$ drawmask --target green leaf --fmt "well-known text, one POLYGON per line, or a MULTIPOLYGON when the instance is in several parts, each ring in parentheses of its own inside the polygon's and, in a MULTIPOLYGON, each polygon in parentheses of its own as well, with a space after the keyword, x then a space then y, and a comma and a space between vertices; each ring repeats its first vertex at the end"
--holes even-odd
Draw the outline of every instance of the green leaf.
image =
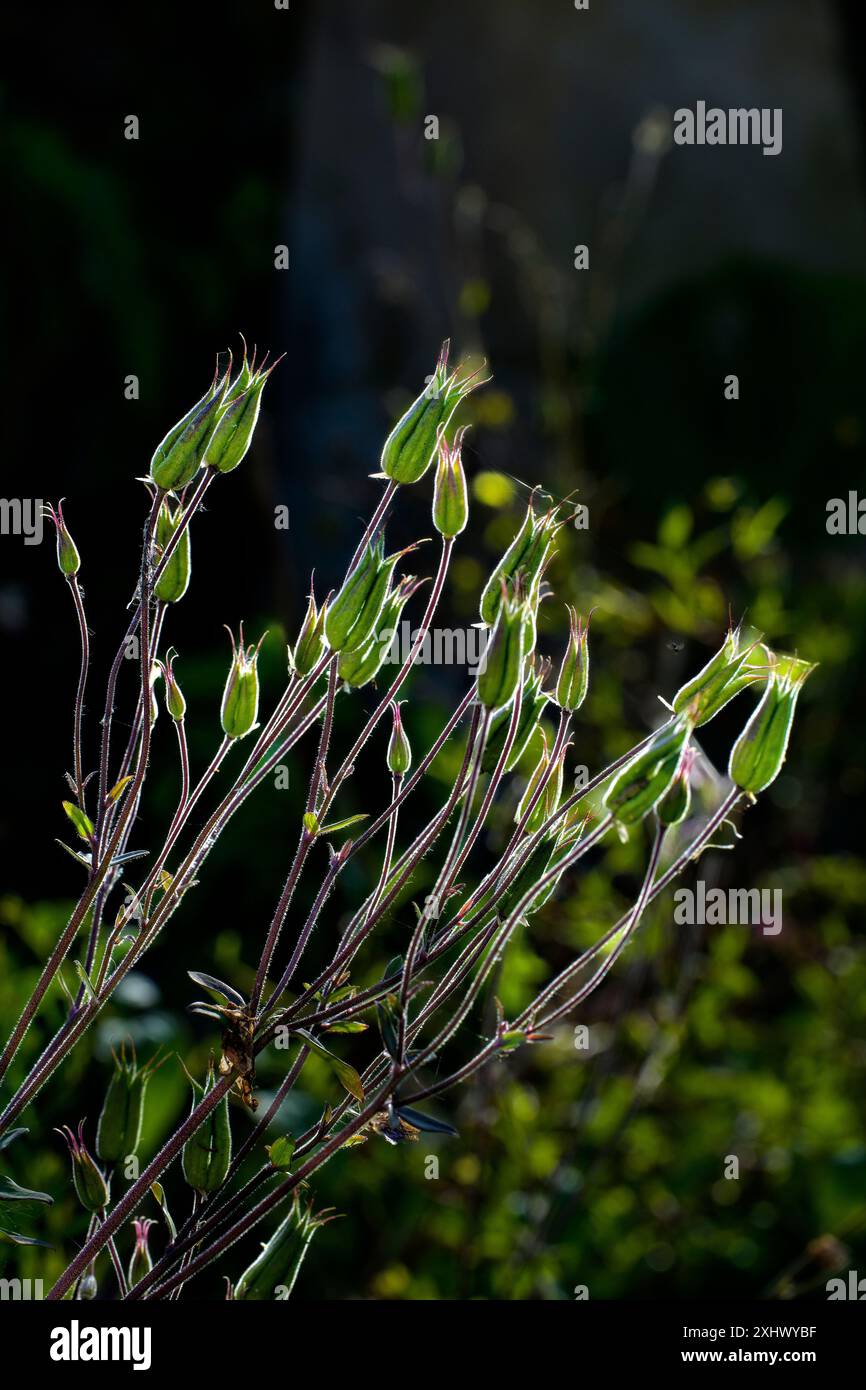
POLYGON ((345 819, 336 822, 332 822, 322 827, 317 833, 323 835, 329 833, 335 833, 369 818, 369 813, 364 813, 351 816, 345 819))
POLYGON ((303 817, 303 825, 309 834, 314 835, 318 834, 318 818, 313 812, 306 812, 303 817))
POLYGON ((365 1095, 359 1074, 353 1067, 332 1053, 314 1038, 305 1030, 295 1030, 310 1049, 328 1063, 343 1086, 352 1096, 360 1102, 364 1101, 365 1095))
POLYGON ((45 1193, 24 1188, 20 1186, 6 1175, 0 1175, 0 1201, 22 1200, 27 1201, 36 1201, 48 1204, 53 1204, 53 1198, 45 1193))
POLYGON ((28 1127, 20 1127, 9 1131, 4 1135, 0 1137, 0 1152, 8 1147, 19 1137, 29 1132, 28 1127))
POLYGON ((398 1000, 396 995, 390 994, 383 999, 376 1001, 376 1008, 380 1031, 385 1050, 392 1060, 396 1060, 398 1052, 398 1027, 399 1019, 398 1000))
POLYGON ((331 1064, 336 1075, 343 1086, 354 1098, 363 1103, 365 1094, 359 1074, 351 1065, 338 1058, 333 1057, 331 1064))
POLYGON ((362 1021, 352 1020, 341 1021, 324 1025, 325 1031, 332 1033, 355 1034, 367 1031, 368 1025, 362 1021))
POLYGON ((75 970, 80 980, 84 985, 90 1001, 96 998, 96 989, 90 977, 86 971, 81 961, 75 961, 75 970))
POLYGON ((130 774, 121 778, 111 789, 108 793, 108 800, 113 803, 117 801, 119 797, 128 783, 134 780, 134 775, 130 774))
POLYGON ((89 870, 90 868, 90 859, 76 851, 58 839, 54 841, 59 845, 79 863, 89 870))
POLYGON ((164 1190, 161 1183, 155 1181, 150 1184, 150 1189, 154 1197, 161 1209, 172 1240, 176 1240, 177 1232, 176 1227, 169 1210, 165 1197, 164 1190))
POLYGON ((49 1249, 54 1248, 49 1244, 41 1240, 32 1237, 28 1237, 4 1228, 0 1228, 0 1242, 5 1242, 15 1244, 21 1246, 31 1246, 49 1249))
POLYGON ((434 1118, 407 1106, 397 1105, 395 1109, 398 1116, 414 1128, 424 1132, 441 1133, 457 1137, 459 1133, 454 1127, 447 1123, 434 1118))
POLYGON ((292 1136, 286 1135, 277 1139, 269 1146, 265 1146, 272 1166, 279 1171, 289 1171, 295 1146, 295 1141, 292 1136))
MULTIPOLYGON (((327 996, 327 1002, 329 1006, 345 1000, 353 998, 358 992, 358 987, 350 984, 338 988, 327 996)), ((322 991, 319 991, 317 997, 323 997, 322 991)))
POLYGON ((73 803, 68 801, 63 801, 62 806, 67 816, 75 828, 80 838, 90 843, 94 833, 94 828, 92 823, 85 813, 73 803))
POLYGON ((231 986, 215 977, 204 972, 188 971, 187 973, 192 980, 213 994, 238 1007, 245 1008, 246 1002, 242 995, 231 986))

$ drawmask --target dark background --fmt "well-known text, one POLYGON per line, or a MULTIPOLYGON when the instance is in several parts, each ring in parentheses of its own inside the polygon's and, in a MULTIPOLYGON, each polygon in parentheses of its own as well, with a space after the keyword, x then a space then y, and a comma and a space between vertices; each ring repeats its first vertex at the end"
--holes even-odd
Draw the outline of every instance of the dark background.
MULTIPOLYGON (((526 483, 577 496, 590 507, 590 531, 568 535, 552 577, 559 597, 595 614, 592 687, 574 757, 594 770, 644 732, 658 705, 717 646, 730 604, 781 646, 822 664, 804 694, 785 774, 746 820, 736 854, 705 860, 707 879, 785 889, 785 931, 776 939, 737 929, 673 929, 669 902, 655 909, 642 941, 580 1017, 595 1024, 592 1061, 576 1061, 568 1039, 485 1077, 452 1101, 462 1139, 437 1146, 443 1177, 424 1182, 422 1153, 370 1144, 325 1169, 315 1197, 347 1214, 313 1242, 300 1297, 567 1297, 584 1282, 594 1297, 762 1293, 797 1261, 798 1288, 811 1282, 809 1241, 832 1234, 837 1264, 864 1263, 865 867, 862 859, 864 539, 826 533, 826 501, 865 486, 863 389, 866 375, 866 81, 863 15, 857 4, 680 0, 577 12, 566 0, 438 5, 295 3, 287 14, 262 1, 192 9, 150 5, 128 17, 18 11, 10 24, 7 72, 2 88, 4 185, 10 207, 5 282, 3 496, 61 497, 79 550, 94 652, 90 717, 132 595, 145 498, 140 484, 156 442, 210 381, 214 355, 246 339, 287 357, 270 382, 255 447, 239 472, 213 490, 194 537, 194 589, 171 619, 198 767, 213 754, 227 646, 222 623, 270 632, 261 663, 271 700, 316 567, 320 592, 338 578, 380 485, 369 481, 390 423, 431 370, 441 339, 487 357, 495 380, 469 403, 468 471, 483 475, 446 604, 453 623, 474 621, 479 585, 518 522, 526 483), (670 112, 702 98, 712 105, 783 107, 784 150, 669 147, 670 112), (741 1182, 719 1182, 727 1153, 741 1156, 741 1182), (590 271, 572 268, 577 243, 590 245, 590 271), (291 508, 288 534, 271 525, 278 504, 291 508), (274 270, 275 245, 290 247, 291 269, 274 270), (724 400, 723 379, 738 374, 740 401, 724 400), (440 140, 423 140, 426 115, 440 117, 440 140), (140 400, 123 399, 127 374, 140 378, 140 400), (139 117, 140 139, 123 139, 126 115, 139 117)), ((77 631, 50 548, 0 538, 3 755, 0 1013, 10 1018, 78 888, 74 865, 57 849, 77 664, 77 631)), ((284 872, 308 764, 299 757, 289 793, 265 788, 228 834, 204 881, 147 962, 149 974, 68 1067, 69 1091, 56 1083, 29 1119, 48 1156, 25 1175, 34 1187, 63 1185, 49 1126, 98 1112, 110 1041, 131 1032, 144 1050, 159 1040, 200 1064, 212 1040, 185 1017, 186 969, 249 972, 284 872)), ((629 846, 586 873, 589 916, 577 893, 546 910, 534 942, 518 949, 504 988, 514 1002, 592 932, 593 918, 626 902, 640 858, 629 846)), ((424 669, 414 677, 409 733, 424 747, 461 688, 460 671, 424 669)), ((146 848, 177 792, 166 720, 135 847, 146 848)), ((160 1071, 147 1137, 154 1142, 187 1103, 179 1067, 160 1071)), ((429 531, 429 478, 402 501, 392 534, 403 543, 429 531)), ((721 770, 744 711, 707 729, 706 753, 721 770)), ((377 752, 346 794, 346 814, 363 809, 378 773, 377 752)), ((335 920, 373 880, 374 858, 349 875, 335 920)), ((563 612, 550 604, 541 647, 558 656, 563 612)), ((49 1218, 62 1245, 79 1218, 60 1202, 49 1218)), ((350 740, 357 715, 341 709, 337 736, 350 740)))

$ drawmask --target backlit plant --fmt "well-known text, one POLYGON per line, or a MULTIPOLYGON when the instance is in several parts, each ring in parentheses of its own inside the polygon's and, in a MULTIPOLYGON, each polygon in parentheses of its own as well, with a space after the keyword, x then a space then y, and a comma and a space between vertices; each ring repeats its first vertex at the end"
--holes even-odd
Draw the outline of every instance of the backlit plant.
MULTIPOLYGON (((88 766, 83 711, 91 657, 78 554, 60 505, 47 511, 56 529, 58 565, 73 599, 81 637, 81 663, 73 716, 73 758, 64 810, 76 838, 66 848, 85 872, 84 889, 0 1055, 0 1084, 50 989, 68 990, 67 1016, 2 1108, 0 1146, 23 1133, 14 1123, 65 1062, 121 983, 172 924, 226 825, 293 748, 308 739, 314 756, 306 797, 294 810, 297 840, 270 923, 261 933, 254 983, 248 992, 201 969, 189 973, 206 998, 190 1005, 213 1031, 214 1056, 205 1076, 191 1076, 190 1112, 131 1182, 117 1181, 118 1168, 138 1150, 153 1063, 119 1051, 96 1125, 70 1114, 64 1130, 75 1193, 90 1216, 87 1237, 48 1296, 168 1298, 216 1260, 236 1300, 288 1297, 311 1239, 334 1213, 314 1210, 315 1172, 331 1158, 364 1163, 364 1140, 399 1144, 456 1130, 428 1106, 497 1057, 546 1042, 548 1030, 594 991, 633 937, 647 907, 708 844, 737 809, 771 784, 783 764, 798 694, 812 666, 730 628, 708 665, 674 695, 667 718, 632 749, 566 796, 563 776, 574 724, 591 684, 589 619, 569 608, 565 649, 556 672, 537 652, 537 614, 558 532, 570 520, 568 503, 543 505, 533 492, 522 524, 478 596, 487 641, 478 671, 431 745, 419 753, 404 688, 437 613, 457 540, 467 524, 468 492, 454 412, 479 379, 463 365, 450 371, 446 344, 428 384, 388 436, 381 459, 383 492, 344 576, 321 601, 311 592, 300 632, 289 651, 285 686, 274 701, 261 689, 257 644, 235 634, 220 709, 222 736, 210 764, 196 777, 191 769, 176 651, 165 645, 173 605, 187 597, 191 579, 191 527, 215 481, 240 465, 251 443, 270 371, 244 357, 238 373, 218 371, 206 394, 158 444, 146 482, 150 498, 132 616, 109 673, 95 767, 88 766), (610 836, 647 835, 646 867, 631 909, 550 979, 518 1015, 509 1018, 495 996, 495 975, 516 934, 531 931, 532 917, 557 891, 575 893, 578 862, 610 836), (159 848, 143 869, 128 846, 150 764, 158 705, 163 704, 178 752, 181 792, 159 848), (758 701, 731 751, 728 789, 703 816, 692 812, 690 779, 698 752, 693 735, 740 693, 751 689, 758 701), (414 485, 434 466, 432 520, 440 552, 430 588, 399 570, 414 546, 388 553, 384 531, 401 488, 414 485), (345 866, 368 845, 380 851, 378 876, 339 934, 330 961, 309 981, 304 954, 345 866), (442 804, 410 843, 400 846, 400 813, 447 742, 462 740, 462 764, 442 804), (315 1055, 333 1073, 333 1099, 306 1132, 273 1138, 271 1122, 315 1055), (412 890, 421 863, 437 865, 401 954, 367 985, 356 984, 368 949, 412 890), (367 749, 378 755, 392 782, 390 800, 376 811, 346 817, 339 793, 367 749), (138 693, 126 746, 118 754, 113 725, 118 676, 131 641, 138 640, 138 693), (375 706, 344 753, 331 747, 336 703, 367 687, 375 690, 375 706), (514 778, 514 830, 492 857, 484 835, 496 799, 514 778), (387 660, 402 608, 420 591, 427 599, 402 662, 387 660), (270 1048, 286 1062, 282 1082, 265 1108, 256 1093, 256 1058, 270 1048), (175 1225, 161 1179, 177 1159, 191 1195, 189 1212, 175 1225), (328 853, 303 921, 292 910, 300 880, 322 862, 321 843, 328 853), (252 1229, 267 1237, 261 1252, 245 1269, 231 1247, 252 1229), (61 968, 74 952, 77 987, 70 995, 61 968), (538 753, 525 779, 516 766, 533 745, 538 753), (237 1107, 255 1115, 238 1143, 237 1107), (237 1180, 247 1157, 260 1163, 241 1186, 237 1180), (165 1232, 160 1249, 150 1250, 155 1219, 165 1232), (553 713, 557 724, 549 741, 540 721, 553 713)), ((0 1202, 52 1200, 3 1178, 0 1202)), ((22 1244, 37 1240, 4 1228, 2 1238, 22 1244)))

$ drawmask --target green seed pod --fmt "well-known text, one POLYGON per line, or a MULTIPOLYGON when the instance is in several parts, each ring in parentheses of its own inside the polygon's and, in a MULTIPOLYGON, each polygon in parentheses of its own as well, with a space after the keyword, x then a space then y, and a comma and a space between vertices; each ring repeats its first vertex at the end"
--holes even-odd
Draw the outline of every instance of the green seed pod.
POLYGON ((96 1153, 103 1162, 116 1163, 135 1154, 140 1140, 146 1091, 153 1070, 152 1065, 137 1068, 134 1051, 129 1061, 123 1046, 119 1056, 114 1056, 115 1068, 107 1089, 97 1128, 96 1141, 96 1153))
POLYGON ((692 729, 691 723, 685 719, 675 719, 660 728, 648 746, 640 752, 618 773, 605 797, 606 808, 621 824, 628 825, 638 822, 656 806, 675 779, 692 729))
POLYGON ((372 591, 384 557, 384 547, 381 539, 367 547, 358 562, 346 578, 341 588, 328 608, 324 629, 327 641, 332 650, 339 651, 348 645, 349 636, 364 606, 372 591))
MULTIPOLYGON (((174 603, 184 596, 190 582, 191 566, 191 549, 190 528, 187 524, 154 588, 155 597, 164 602, 174 603)), ((162 503, 157 518, 155 535, 157 558, 161 557, 180 524, 182 513, 180 505, 172 506, 167 498, 162 503)))
POLYGON ((207 393, 167 434, 155 451, 150 466, 151 477, 156 486, 165 491, 180 489, 190 482, 200 468, 208 442, 223 404, 231 370, 220 379, 215 378, 207 393))
POLYGON ((340 653, 338 660, 338 673, 344 685, 354 689, 359 689, 374 679, 384 662, 387 651, 387 645, 380 644, 373 636, 365 646, 351 650, 346 649, 340 653))
POLYGON ((103 1212, 110 1202, 110 1185, 94 1161, 86 1146, 83 1137, 83 1121, 81 1121, 76 1136, 67 1125, 56 1131, 63 1136, 67 1144, 72 1162, 72 1173, 75 1192, 83 1208, 92 1213, 103 1212))
POLYGON ((226 390, 223 400, 224 407, 244 393, 253 381, 255 373, 255 348, 252 363, 249 363, 246 341, 241 333, 241 341, 244 349, 242 363, 237 375, 226 390))
POLYGON ((525 602, 513 597, 505 597, 501 606, 482 658, 477 678, 477 695, 479 702, 489 710, 501 709, 510 702, 521 678, 531 617, 525 602))
MULTIPOLYGON (((545 836, 533 849, 526 862, 500 900, 498 906, 499 916, 506 918, 528 890, 547 872, 552 868, 558 858, 565 858, 555 846, 551 847, 550 837, 545 836)), ((555 891, 558 883, 558 878, 538 892, 525 909, 525 917, 529 915, 540 908, 555 891)))
POLYGON ((482 593, 480 604, 481 621, 490 626, 494 623, 502 602, 503 580, 512 580, 516 575, 532 540, 536 521, 531 502, 520 528, 504 555, 493 571, 482 593))
MULTIPOLYGON (((558 759, 556 767, 547 782, 543 792, 532 811, 525 827, 525 833, 534 834, 556 810, 561 796, 563 781, 563 754, 558 759)), ((550 757, 546 737, 542 731, 543 748, 537 764, 530 777, 515 815, 515 822, 518 823, 522 820, 535 793, 550 764, 550 757)))
POLYGON ((259 416, 263 390, 271 373, 278 363, 263 371, 249 372, 245 360, 241 370, 241 380, 237 383, 238 389, 230 389, 205 450, 203 463, 221 473, 233 471, 241 462, 249 449, 259 416), (240 384, 247 376, 250 380, 244 385, 240 384))
POLYGON ((408 772, 411 766, 412 756, 410 743, 403 727, 400 712, 400 705, 395 701, 391 701, 391 707, 393 722, 392 731, 387 752, 387 768, 394 775, 401 776, 408 772))
POLYGON ((562 525, 559 506, 554 506, 541 516, 536 516, 531 498, 524 522, 505 554, 490 576, 481 597, 480 612, 482 620, 489 626, 494 621, 501 602, 503 578, 509 587, 520 578, 524 592, 530 595, 533 603, 533 616, 537 609, 540 592, 540 582, 555 538, 562 525))
POLYGON ((438 447, 439 454, 434 485, 433 520, 435 527, 444 538, 452 539, 464 530, 468 519, 468 501, 466 479, 462 464, 461 449, 465 428, 458 431, 453 446, 449 446, 444 435, 440 435, 438 447))
POLYGON ((696 727, 703 726, 742 690, 759 678, 761 671, 746 663, 758 644, 754 643, 746 647, 740 647, 740 629, 729 629, 723 645, 698 674, 684 685, 673 698, 672 707, 676 714, 688 714, 696 727))
POLYGON ((656 810, 660 823, 667 827, 675 826, 685 820, 689 812, 691 804, 691 791, 690 774, 698 753, 690 744, 685 750, 680 767, 670 787, 658 804, 656 810))
POLYGON ((130 1288, 134 1286, 151 1271, 153 1264, 148 1246, 149 1232, 155 1222, 148 1218, 143 1219, 134 1219, 132 1224, 135 1232, 135 1246, 129 1262, 127 1281, 130 1288))
MULTIPOLYGON (((537 639, 537 618, 540 601, 542 595, 541 586, 541 576, 539 572, 531 586, 526 603, 527 625, 524 648, 525 653, 528 657, 535 651, 537 639)), ((517 582, 522 583, 523 577, 523 571, 517 582)))
POLYGON ((525 575, 527 585, 531 587, 542 572, 551 550, 552 543, 560 527, 558 508, 553 508, 537 519, 529 544, 521 562, 521 569, 525 575))
MULTIPOLYGON (((499 888, 495 881, 476 897, 471 895, 466 900, 455 917, 447 925, 447 929, 459 925, 460 921, 479 910, 488 907, 502 920, 506 918, 528 890, 536 883, 553 863, 554 854, 558 852, 552 842, 556 832, 554 827, 554 832, 543 837, 530 853, 525 863, 505 890, 499 888)), ((527 916, 555 889, 555 883, 549 890, 545 889, 525 910, 527 916)), ((525 851, 525 839, 515 852, 520 853, 525 851)))
MULTIPOLYGON (((200 1194, 212 1193, 218 1190, 224 1182, 230 1165, 232 1146, 227 1093, 183 1146, 182 1157, 182 1170, 187 1183, 200 1194)), ((211 1059, 204 1088, 193 1081, 192 1109, 213 1090, 216 1084, 215 1070, 211 1059)))
POLYGON ((228 629, 232 644, 232 660, 223 695, 221 709, 221 721, 223 730, 230 739, 244 738, 257 724, 259 696, 259 681, 257 663, 260 647, 266 633, 261 637, 257 646, 244 647, 243 628, 241 623, 238 645, 234 640, 233 633, 228 629))
POLYGON ((324 637, 324 628, 326 612, 326 604, 319 610, 316 604, 313 588, 313 577, 311 577, 311 587, 307 611, 293 652, 289 649, 290 665, 298 676, 308 676, 320 660, 326 649, 324 637))
POLYGON ((186 711, 186 702, 175 676, 173 668, 177 655, 173 648, 168 651, 167 662, 157 661, 156 665, 164 680, 164 696, 166 708, 171 718, 177 722, 183 721, 186 711))
POLYGON ((731 780, 744 791, 756 794, 766 789, 778 776, 785 759, 789 737, 800 689, 815 666, 801 661, 780 676, 774 671, 769 677, 762 699, 732 748, 728 771, 731 780))
MULTIPOLYGON (((541 689, 549 670, 549 663, 536 661, 531 657, 524 662, 523 686, 520 713, 514 740, 503 771, 510 772, 516 767, 539 723, 549 698, 541 689)), ((510 725, 511 711, 506 707, 497 711, 493 716, 481 763, 482 772, 491 773, 497 765, 505 744, 510 725)))
POLYGON ((56 548, 57 560, 61 573, 68 577, 74 576, 80 568, 80 557, 76 546, 66 526, 62 511, 62 498, 56 509, 49 504, 43 508, 43 515, 47 515, 54 524, 56 533, 56 548))
POLYGON ((254 1260, 242 1274, 234 1290, 234 1299, 242 1301, 260 1301, 287 1298, 292 1291, 311 1240, 317 1229, 331 1218, 327 1211, 314 1216, 311 1206, 302 1207, 299 1196, 295 1191, 289 1213, 254 1260))
POLYGON ((405 576, 389 592, 374 631, 363 646, 344 649, 339 655, 338 672, 345 685, 355 688, 360 688, 374 679, 391 654, 401 613, 407 601, 425 581, 418 580, 411 576, 405 576))
POLYGON ((580 708, 587 694, 589 673, 588 636, 588 618, 585 626, 574 610, 569 606, 570 637, 560 670, 556 690, 556 701, 563 710, 574 712, 580 708))
POLYGON ((364 647, 379 625, 382 613, 391 591, 391 584, 394 567, 399 557, 399 553, 382 561, 373 585, 361 606, 356 620, 352 627, 344 648, 350 650, 364 647))
POLYGON ((391 592, 391 582, 394 568, 399 558, 415 549, 414 545, 386 557, 382 538, 370 546, 349 576, 328 610, 325 625, 325 636, 334 651, 353 650, 364 647, 373 633, 380 628, 383 614, 391 592))
POLYGON ((449 341, 443 344, 433 376, 422 392, 396 424, 386 440, 381 457, 381 470, 391 480, 401 484, 413 484, 427 472, 436 455, 439 436, 449 422, 459 402, 478 385, 477 372, 467 373, 462 365, 449 375, 448 370, 449 341))

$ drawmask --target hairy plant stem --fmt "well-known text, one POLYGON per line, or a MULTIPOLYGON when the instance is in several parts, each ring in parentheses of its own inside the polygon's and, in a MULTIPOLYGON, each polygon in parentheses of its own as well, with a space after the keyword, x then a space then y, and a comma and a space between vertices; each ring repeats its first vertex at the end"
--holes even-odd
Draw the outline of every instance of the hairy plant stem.
POLYGON ((651 892, 666 831, 661 824, 657 823, 650 857, 637 901, 618 940, 595 973, 577 992, 551 1012, 543 1017, 534 1025, 540 1032, 568 1013, 597 987, 618 959, 640 922, 651 892))
POLYGON ((380 701, 332 779, 322 804, 321 813, 323 817, 328 813, 333 800, 346 777, 353 771, 356 758, 367 742, 371 734, 401 689, 425 640, 442 593, 453 549, 453 540, 443 538, 440 560, 426 608, 408 655, 384 697, 380 701))
MULTIPOLYGON (((324 719, 309 789, 298 847, 273 917, 261 955, 250 1000, 250 1009, 253 1014, 258 1010, 270 966, 294 892, 308 854, 317 837, 316 831, 308 828, 305 817, 317 814, 320 788, 324 774, 332 726, 338 678, 337 654, 333 654, 330 664, 324 719)), ((307 935, 312 929, 314 918, 307 929, 307 935)))
MULTIPOLYGON (((688 846, 679 854, 671 865, 650 888, 647 901, 651 902, 681 873, 688 863, 702 852, 719 826, 727 819, 744 795, 738 788, 733 788, 688 846)), ((514 1026, 520 1028, 526 1026, 546 1006, 586 963, 601 951, 627 925, 630 914, 626 914, 595 943, 543 988, 529 1006, 521 1013, 514 1026)))
POLYGON ((79 627, 81 650, 79 677, 75 696, 73 730, 73 765, 77 799, 79 807, 86 812, 82 749, 82 731, 84 699, 90 661, 89 636, 81 589, 76 575, 70 575, 67 581, 74 603, 79 627))
MULTIPOLYGON (((137 794, 145 776, 150 744, 150 720, 145 720, 137 767, 132 782, 122 795, 123 807, 115 830, 97 866, 95 847, 89 882, 48 960, 16 1024, 0 1059, 0 1080, 5 1075, 46 993, 80 929, 86 913, 111 865, 136 802, 137 794)), ((141 674, 143 689, 149 689, 150 655, 150 582, 148 558, 157 512, 154 503, 146 528, 142 555, 140 625, 141 674)), ((0 1116, 0 1134, 9 1122, 0 1116)))
MULTIPOLYGON (((698 855, 733 809, 742 794, 735 788, 660 879, 655 879, 665 833, 659 826, 637 901, 611 931, 570 966, 512 1025, 521 1029, 534 1020, 544 998, 556 993, 585 963, 619 933, 623 936, 602 966, 580 992, 538 1025, 554 1021, 589 994, 614 964, 640 920, 647 905, 698 855)), ((185 1265, 184 1272, 187 1277, 207 1265, 292 1191, 293 1183, 288 1179, 193 1261, 185 1265)), ((393 1066, 389 1085, 300 1170, 306 1178, 354 1133, 358 1132, 385 1102, 403 1078, 405 1066, 393 1066)), ((402 1098, 405 1103, 415 1103, 441 1094, 469 1078, 502 1049, 498 1032, 470 1059, 454 1072, 402 1098)), ((496 952, 491 952, 486 969, 477 976, 457 1015, 412 1063, 412 1073, 421 1068, 456 1031, 481 989, 496 952)), ((608 827, 603 823, 569 855, 570 865, 598 841, 608 827)), ((154 1297, 165 1297, 177 1286, 177 1275, 155 1288, 154 1297)), ((159 1274, 153 1270, 142 1295, 159 1274)), ((256 1185, 267 1176, 267 1169, 256 1175, 256 1185)), ((425 1020, 419 1019, 411 1031, 413 1035, 425 1020)), ((300 1142, 295 1151, 298 1157, 303 1151, 300 1142)), ((518 903, 515 920, 519 920, 520 907, 518 903)), ((210 1231, 199 1232, 203 1240, 210 1231)), ((532 892, 540 891, 541 883, 532 892)))
MULTIPOLYGON (((323 1145, 322 1149, 283 1181, 208 1247, 193 1258, 182 1273, 171 1277, 152 1291, 153 1298, 164 1297, 182 1280, 191 1278, 254 1227, 327 1160, 342 1147, 346 1140, 364 1128, 372 1117, 381 1109, 390 1090, 390 1082, 345 1126, 323 1145)), ((129 1298, 133 1300, 142 1296, 140 1283, 130 1293, 129 1298)), ((56 1296, 53 1289, 48 1298, 56 1296)))
MULTIPOLYGON (((397 897, 416 866, 428 851, 460 797, 464 772, 461 771, 445 807, 422 835, 411 860, 401 872, 396 871, 396 882, 380 899, 374 912, 370 913, 363 930, 357 931, 336 954, 331 963, 302 993, 290 1008, 268 1024, 267 1037, 271 1037, 275 1028, 292 1021, 300 1011, 335 974, 345 968, 376 923, 397 897)), ((474 744, 479 715, 479 707, 475 705, 465 756, 467 762, 474 744)))
POLYGON ((149 926, 104 983, 99 997, 89 1002, 72 1024, 67 1021, 34 1065, 0 1118, 0 1133, 35 1096, 86 1030, 117 986, 153 941, 179 902, 209 850, 213 835, 219 832, 250 793, 319 716, 322 706, 316 706, 302 721, 298 728, 271 754, 263 765, 243 784, 233 788, 199 833, 181 868, 174 876, 172 886, 161 901, 149 926))
POLYGON ((219 1077, 210 1092, 191 1110, 190 1114, 164 1144, 155 1157, 131 1185, 63 1272, 47 1295, 49 1301, 59 1300, 99 1251, 132 1213, 149 1190, 151 1183, 157 1180, 171 1161, 177 1157, 186 1142, 234 1084, 235 1075, 233 1071, 226 1075, 219 1077))
MULTIPOLYGON (((223 1188, 210 1199, 194 1201, 191 1213, 149 1274, 129 1290, 115 1241, 117 1232, 237 1079, 233 1069, 202 1097, 115 1206, 91 1224, 86 1241, 47 1296, 54 1301, 75 1287, 106 1246, 124 1299, 176 1299, 185 1285, 286 1200, 387 1106, 443 1094, 514 1043, 506 1034, 553 1025, 596 989, 634 936, 648 904, 705 847, 742 795, 735 788, 665 873, 657 876, 666 832, 658 825, 636 901, 620 922, 541 990, 515 1023, 508 1024, 499 1005, 492 1035, 456 1069, 407 1095, 406 1088, 448 1046, 490 988, 512 938, 545 893, 601 842, 615 822, 606 814, 589 832, 564 821, 572 808, 651 740, 652 734, 562 803, 534 833, 527 830, 568 751, 571 716, 562 710, 550 758, 495 864, 449 923, 430 931, 486 824, 521 721, 521 689, 513 701, 505 744, 485 785, 481 767, 493 713, 466 695, 411 778, 393 777, 390 802, 359 837, 332 854, 274 989, 269 978, 301 875, 343 784, 412 670, 441 600, 454 542, 444 537, 431 593, 410 651, 333 776, 327 768, 339 684, 338 653, 327 651, 305 679, 293 673, 234 782, 195 834, 191 814, 220 770, 231 741, 226 738, 193 790, 184 727, 177 725, 181 775, 179 799, 161 848, 127 910, 121 911, 102 948, 102 918, 141 800, 152 735, 150 676, 168 605, 153 602, 154 586, 214 478, 209 468, 180 500, 181 520, 157 566, 151 564, 156 521, 166 493, 156 490, 144 535, 136 612, 109 673, 98 765, 98 797, 88 882, 0 1059, 3 1076, 91 908, 85 988, 0 1117, 0 1134, 48 1080, 169 921, 229 819, 279 760, 321 718, 321 725, 297 847, 264 941, 249 1004, 255 1023, 252 1052, 258 1054, 281 1032, 301 1035, 297 1054, 268 1108, 236 1151, 223 1188), (361 1101, 345 1096, 294 1142, 293 1172, 283 1175, 266 1162, 238 1186, 243 1163, 261 1141, 317 1043, 308 1031, 353 1018, 393 991, 397 997, 397 1034, 363 1071, 361 1101), (364 989, 339 990, 351 962, 397 900, 456 812, 456 825, 399 969, 364 989), (344 865, 384 827, 385 845, 375 887, 351 918, 327 967, 288 1007, 276 1010, 292 983, 344 865), (395 853, 400 809, 470 705, 472 712, 461 769, 443 804, 401 855, 395 853), (136 629, 140 636, 138 702, 114 797, 109 795, 112 721, 121 665, 136 629), (551 836, 549 865, 525 891, 518 885, 502 907, 534 851, 551 836), (118 962, 115 957, 134 909, 140 915, 141 931, 118 962), (165 867, 184 830, 193 840, 172 877, 165 867), (610 946, 595 973, 575 988, 578 972, 610 946), (448 1001, 449 1010, 434 1036, 429 1024, 448 1001), (327 673, 327 690, 317 698, 316 682, 327 673)), ((75 792, 83 810, 87 779, 82 748, 84 698, 90 655, 83 598, 74 577, 70 580, 83 648, 74 712, 73 753, 75 792)), ((382 529, 398 484, 389 482, 356 549, 349 572, 382 529)))

